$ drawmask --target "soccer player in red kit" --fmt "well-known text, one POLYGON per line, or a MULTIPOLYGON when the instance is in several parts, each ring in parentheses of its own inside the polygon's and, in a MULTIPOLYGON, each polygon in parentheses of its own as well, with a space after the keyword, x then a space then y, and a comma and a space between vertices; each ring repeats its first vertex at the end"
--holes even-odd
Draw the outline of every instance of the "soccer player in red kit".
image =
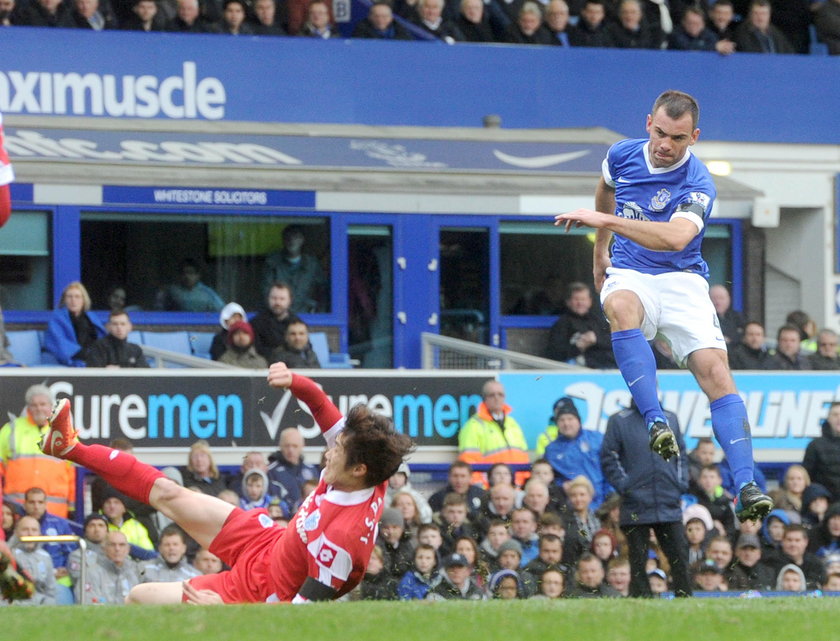
POLYGON ((272 364, 267 380, 272 387, 287 388, 310 409, 327 442, 326 464, 317 487, 305 500, 287 527, 277 526, 264 510, 245 511, 214 497, 186 490, 129 454, 99 445, 84 446, 75 435, 67 399, 58 400, 42 446, 43 452, 84 465, 130 497, 148 503, 179 524, 195 539, 232 568, 219 574, 195 577, 186 582, 150 583, 133 587, 126 601, 137 603, 287 602, 300 603, 336 599, 355 587, 364 575, 375 539, 388 481, 412 446, 409 438, 394 431, 389 420, 360 405, 352 408, 344 418, 322 390, 309 378, 293 373, 282 363, 272 364))

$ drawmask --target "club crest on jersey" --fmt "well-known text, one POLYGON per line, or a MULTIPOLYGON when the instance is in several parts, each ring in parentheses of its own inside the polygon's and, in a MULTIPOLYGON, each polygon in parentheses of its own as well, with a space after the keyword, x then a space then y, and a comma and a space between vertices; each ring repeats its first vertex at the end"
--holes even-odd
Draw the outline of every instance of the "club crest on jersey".
POLYGON ((650 207, 655 211, 662 211, 671 199, 671 194, 669 190, 665 188, 661 188, 651 199, 650 207))
POLYGON ((321 516, 320 510, 316 509, 305 519, 303 527, 305 531, 311 531, 316 529, 320 520, 321 516))
POLYGON ((632 201, 628 201, 623 204, 620 216, 626 219, 637 220, 650 220, 644 213, 641 207, 636 203, 632 201))

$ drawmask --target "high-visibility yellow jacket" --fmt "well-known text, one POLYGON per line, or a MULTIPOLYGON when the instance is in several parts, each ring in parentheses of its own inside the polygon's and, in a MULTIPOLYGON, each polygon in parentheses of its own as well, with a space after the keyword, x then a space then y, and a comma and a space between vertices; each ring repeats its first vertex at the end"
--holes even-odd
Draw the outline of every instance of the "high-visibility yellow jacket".
MULTIPOLYGON (((459 460, 474 464, 486 464, 501 463, 516 464, 529 463, 528 447, 520 425, 510 414, 511 408, 505 404, 504 431, 497 421, 493 419, 483 402, 479 406, 477 412, 467 420, 458 432, 459 450, 459 460)), ((473 482, 479 482, 486 485, 484 475, 477 471, 473 476, 473 482)), ((515 476, 517 484, 521 484, 524 478, 528 477, 528 472, 517 472, 515 476)))
POLYGON ((3 468, 4 493, 7 498, 23 503, 25 491, 33 487, 40 487, 46 494, 48 512, 66 519, 69 511, 75 506, 75 468, 71 462, 57 459, 42 453, 39 444, 44 433, 48 430, 48 426, 39 427, 35 424, 27 410, 25 415, 9 422, 0 429, 0 462, 3 468))

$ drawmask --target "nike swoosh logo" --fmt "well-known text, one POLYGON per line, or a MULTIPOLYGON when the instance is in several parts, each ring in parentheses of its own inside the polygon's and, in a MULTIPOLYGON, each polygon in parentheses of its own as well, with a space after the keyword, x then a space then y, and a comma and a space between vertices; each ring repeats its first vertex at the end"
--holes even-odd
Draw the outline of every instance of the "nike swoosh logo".
POLYGON ((493 150, 494 156, 503 162, 517 167, 533 169, 545 168, 554 165, 574 160, 590 153, 589 150, 585 150, 561 154, 557 154, 533 157, 521 157, 510 155, 498 150, 493 150))
POLYGON ((642 375, 628 383, 628 387, 632 387, 634 385, 646 376, 644 375, 642 375))
POLYGON ((745 436, 744 438, 734 439, 730 439, 729 444, 732 445, 739 442, 748 440, 745 436))
POLYGON ((629 183, 632 182, 622 177, 619 177, 616 182, 623 183, 629 183))

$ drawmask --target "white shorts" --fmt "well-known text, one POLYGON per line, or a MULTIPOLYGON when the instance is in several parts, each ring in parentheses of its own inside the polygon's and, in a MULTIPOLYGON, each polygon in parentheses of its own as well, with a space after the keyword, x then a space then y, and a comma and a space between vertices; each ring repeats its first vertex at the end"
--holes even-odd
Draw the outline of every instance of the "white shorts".
POLYGON ((709 296, 709 286, 707 280, 698 274, 686 272, 671 272, 655 275, 646 274, 633 270, 609 267, 607 271, 607 277, 600 294, 602 306, 609 295, 616 291, 627 290, 634 292, 640 298, 644 312, 644 317, 641 329, 648 342, 659 335, 670 343, 674 361, 683 368, 690 353, 703 348, 714 348, 726 351, 726 345, 715 310, 709 296))

